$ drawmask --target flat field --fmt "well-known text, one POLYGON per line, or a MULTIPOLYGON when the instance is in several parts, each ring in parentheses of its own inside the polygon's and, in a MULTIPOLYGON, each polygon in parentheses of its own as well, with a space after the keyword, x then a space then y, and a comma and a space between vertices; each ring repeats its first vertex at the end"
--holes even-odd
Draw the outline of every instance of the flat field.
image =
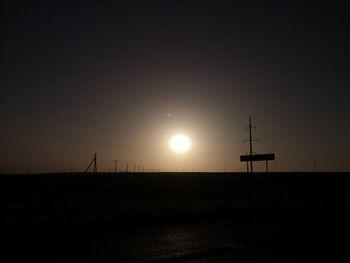
POLYGON ((74 174, 0 175, 1 231, 3 262, 34 261, 57 262, 77 261, 86 262, 292 262, 325 260, 336 261, 349 259, 348 251, 349 243, 350 173, 257 173, 252 176, 238 173, 128 173, 112 174, 104 173, 86 176, 74 174))

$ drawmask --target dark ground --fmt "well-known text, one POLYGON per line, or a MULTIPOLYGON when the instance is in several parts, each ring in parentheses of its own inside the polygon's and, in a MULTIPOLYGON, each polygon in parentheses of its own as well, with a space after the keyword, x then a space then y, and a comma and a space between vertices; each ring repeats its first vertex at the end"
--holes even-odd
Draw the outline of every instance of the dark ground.
POLYGON ((49 262, 245 262, 313 262, 321 260, 336 261, 349 261, 349 243, 350 173, 295 173, 255 174, 253 178, 244 174, 185 173, 137 174, 100 174, 96 177, 77 174, 17 175, 0 175, 1 229, 2 249, 0 262, 44 261, 49 262))

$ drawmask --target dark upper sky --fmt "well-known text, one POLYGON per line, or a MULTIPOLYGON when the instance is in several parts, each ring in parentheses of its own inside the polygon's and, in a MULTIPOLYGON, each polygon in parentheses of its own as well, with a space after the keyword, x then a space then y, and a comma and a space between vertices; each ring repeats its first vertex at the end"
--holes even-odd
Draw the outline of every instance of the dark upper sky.
POLYGON ((248 152, 248 145, 242 142, 248 135, 245 128, 250 113, 257 128, 253 134, 261 140, 254 146, 257 153, 275 152, 278 158, 273 168, 281 171, 312 170, 316 160, 318 170, 350 170, 350 154, 349 59, 349 4, 344 1, 295 2, 291 1, 213 1, 209 2, 171 1, 114 2, 66 1, 2 1, 1 8, 1 149, 0 172, 83 170, 94 152, 98 153, 101 169, 107 170, 113 168, 113 160, 118 159, 122 170, 126 163, 165 170, 222 170, 243 171, 246 167, 239 162, 239 155, 248 152), (170 152, 167 145, 169 137, 179 132, 185 133, 191 138, 193 146, 190 152, 178 157, 170 152))

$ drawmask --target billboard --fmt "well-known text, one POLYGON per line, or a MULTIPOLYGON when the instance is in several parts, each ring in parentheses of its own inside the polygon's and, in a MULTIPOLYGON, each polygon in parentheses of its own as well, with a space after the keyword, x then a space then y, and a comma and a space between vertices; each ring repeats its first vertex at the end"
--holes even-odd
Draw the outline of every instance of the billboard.
POLYGON ((271 154, 262 154, 246 155, 242 155, 240 156, 240 160, 241 162, 256 161, 260 161, 275 160, 275 154, 273 153, 269 153, 271 154))

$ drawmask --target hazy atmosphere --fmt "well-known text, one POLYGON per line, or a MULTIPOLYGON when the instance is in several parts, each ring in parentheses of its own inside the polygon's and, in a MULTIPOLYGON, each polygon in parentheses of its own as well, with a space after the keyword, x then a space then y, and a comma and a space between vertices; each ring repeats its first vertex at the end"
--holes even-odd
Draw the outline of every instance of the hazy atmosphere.
MULTIPOLYGON (((292 1, 261 1, 253 5, 250 1, 212 2, 164 1, 135 3, 75 1, 48 1, 39 5, 30 1, 2 1, 1 6, 1 114, 1 150, 0 173, 84 171, 96 152, 99 171, 112 171, 118 159, 118 170, 125 170, 127 162, 130 169, 156 169, 162 171, 245 171, 246 165, 240 162, 239 156, 249 151, 249 144, 243 142, 248 136, 248 116, 252 115, 253 137, 260 140, 254 144, 254 153, 276 153, 276 161, 271 163, 271 171, 350 171, 349 48, 349 7, 346 1, 316 2, 299 4, 292 1), (169 148, 169 139, 176 134, 185 135, 190 141, 190 149, 180 153, 169 148)), ((264 171, 264 164, 256 164, 256 170, 264 171)))
POLYGON ((1 207, 0 226, 1 258, 5 262, 185 263, 320 262, 349 262, 350 161, 349 52, 350 42, 349 1, 215 1, 62 1, 1 1, 0 120, 0 201, 1 207))

